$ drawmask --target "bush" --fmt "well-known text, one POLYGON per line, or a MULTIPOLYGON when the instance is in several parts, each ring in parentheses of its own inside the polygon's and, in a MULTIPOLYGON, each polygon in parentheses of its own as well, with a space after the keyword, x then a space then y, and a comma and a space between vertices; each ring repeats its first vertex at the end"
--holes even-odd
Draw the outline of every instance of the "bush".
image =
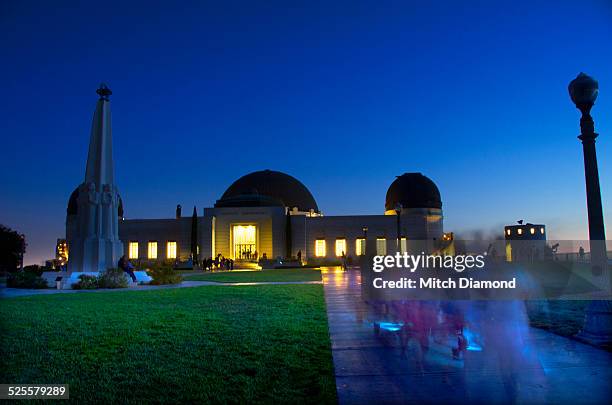
POLYGON ((101 272, 98 278, 98 288, 128 288, 128 276, 120 269, 114 268, 110 268, 105 271, 101 272))
POLYGON ((82 274, 79 277, 79 282, 72 284, 72 288, 75 289, 97 289, 98 287, 98 277, 90 275, 82 274))
POLYGON ((37 265, 27 265, 29 266, 24 266, 23 271, 26 272, 32 273, 38 276, 41 276, 45 269, 44 268, 44 267, 37 265))
POLYGON ((9 275, 7 279, 7 287, 16 288, 41 289, 48 288, 47 281, 39 276, 37 273, 29 271, 21 271, 9 275))
POLYGON ((172 267, 166 266, 159 266, 152 269, 149 269, 148 274, 154 279, 149 283, 153 285, 178 284, 183 281, 182 275, 173 270, 172 267))

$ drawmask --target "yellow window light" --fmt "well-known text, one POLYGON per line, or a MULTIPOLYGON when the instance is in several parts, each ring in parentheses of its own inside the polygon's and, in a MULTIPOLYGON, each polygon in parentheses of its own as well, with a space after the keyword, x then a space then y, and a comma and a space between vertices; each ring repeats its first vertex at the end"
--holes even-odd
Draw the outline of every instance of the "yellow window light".
POLYGON ((387 249, 386 242, 387 242, 385 238, 377 238, 376 241, 376 254, 380 256, 382 256, 386 255, 387 249))
POLYGON ((365 239, 363 238, 359 238, 357 239, 356 240, 355 251, 357 256, 365 255, 365 239))
POLYGON ((138 242, 129 242, 128 257, 130 259, 138 259, 138 242))
POLYGON ((167 256, 166 254, 167 259, 176 259, 177 257, 177 242, 173 241, 168 241, 167 244, 167 256))
POLYGON ((341 257, 344 253, 345 256, 347 252, 346 245, 346 239, 336 239, 335 248, 335 253, 337 257, 341 257))
POLYGON ((326 255, 326 241, 323 239, 317 239, 315 242, 315 256, 318 257, 325 257, 326 255))
POLYGON ((157 259, 158 255, 157 251, 158 247, 158 245, 157 241, 149 241, 148 244, 148 258, 151 259, 157 259))

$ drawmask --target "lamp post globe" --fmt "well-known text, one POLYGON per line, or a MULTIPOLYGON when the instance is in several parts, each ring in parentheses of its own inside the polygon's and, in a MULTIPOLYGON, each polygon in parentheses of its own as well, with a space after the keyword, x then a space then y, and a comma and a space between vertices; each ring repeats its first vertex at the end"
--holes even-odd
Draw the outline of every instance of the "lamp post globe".
POLYGON ((570 82, 568 89, 571 99, 579 110, 581 110, 584 114, 585 110, 587 113, 594 104, 597 98, 599 90, 598 82, 593 78, 584 73, 580 72, 575 79, 570 82))

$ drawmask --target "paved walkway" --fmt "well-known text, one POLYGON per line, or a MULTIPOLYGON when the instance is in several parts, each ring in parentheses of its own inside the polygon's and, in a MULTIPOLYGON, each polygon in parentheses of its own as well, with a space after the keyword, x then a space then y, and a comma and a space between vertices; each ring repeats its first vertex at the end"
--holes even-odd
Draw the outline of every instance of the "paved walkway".
MULTIPOLYGON (((520 403, 593 404, 608 403, 612 393, 612 354, 602 350, 525 325, 518 325, 518 320, 507 322, 507 314, 503 312, 503 320, 490 330, 489 343, 482 351, 467 351, 464 360, 452 360, 451 345, 432 343, 427 351, 423 351, 417 341, 409 340, 403 352, 393 324, 386 325, 377 336, 374 332, 373 320, 378 316, 361 299, 359 271, 337 272, 331 270, 323 273, 324 284, 338 395, 340 404, 445 403, 469 403, 473 404, 520 403), (502 342, 495 342, 495 336, 503 336, 502 342), (504 334, 511 329, 514 335, 504 334)), ((508 307, 507 303, 493 304, 497 308, 508 307)))
POLYGON ((38 295, 61 294, 88 293, 121 292, 128 291, 146 291, 164 289, 184 288, 206 286, 242 286, 265 285, 280 285, 303 284, 321 284, 321 281, 308 281, 276 282, 238 282, 234 283, 203 281, 184 281, 179 284, 173 285, 140 285, 128 288, 110 289, 81 290, 65 289, 58 290, 56 289, 20 289, 0 287, 0 298, 10 298, 14 297, 38 295))

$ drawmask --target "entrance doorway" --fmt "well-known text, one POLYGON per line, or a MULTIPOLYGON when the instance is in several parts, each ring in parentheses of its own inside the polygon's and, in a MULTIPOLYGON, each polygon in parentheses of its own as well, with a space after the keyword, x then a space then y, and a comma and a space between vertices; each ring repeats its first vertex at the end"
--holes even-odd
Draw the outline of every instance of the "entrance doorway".
POLYGON ((257 260, 257 246, 256 242, 257 232, 257 227, 254 225, 234 225, 232 229, 233 239, 233 252, 235 260, 257 260))

